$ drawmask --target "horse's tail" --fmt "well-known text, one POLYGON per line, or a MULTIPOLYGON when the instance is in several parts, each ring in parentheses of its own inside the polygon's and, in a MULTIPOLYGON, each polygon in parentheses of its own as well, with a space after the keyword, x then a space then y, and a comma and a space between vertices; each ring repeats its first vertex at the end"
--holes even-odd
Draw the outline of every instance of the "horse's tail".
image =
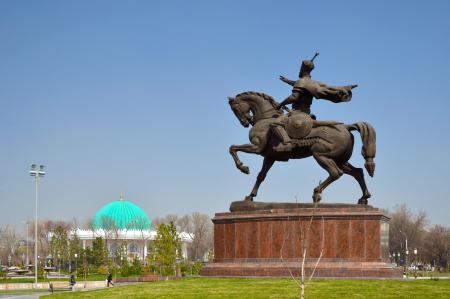
POLYGON ((361 153, 365 160, 365 167, 371 177, 373 177, 375 169, 375 164, 374 160, 376 152, 376 134, 375 130, 369 123, 363 122, 359 122, 351 125, 347 125, 348 130, 351 131, 355 130, 359 132, 361 136, 362 142, 362 149, 361 153))

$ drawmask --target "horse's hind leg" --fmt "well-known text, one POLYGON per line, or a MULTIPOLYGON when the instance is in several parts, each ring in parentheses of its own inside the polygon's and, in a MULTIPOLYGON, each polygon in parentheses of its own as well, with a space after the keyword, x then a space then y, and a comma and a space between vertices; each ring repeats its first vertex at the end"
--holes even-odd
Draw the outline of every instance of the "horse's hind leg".
POLYGON ((366 185, 364 177, 364 173, 362 168, 357 168, 352 165, 348 162, 347 162, 342 165, 342 170, 347 174, 355 178, 358 182, 361 188, 363 194, 361 198, 358 200, 358 204, 368 204, 368 200, 371 196, 371 195, 366 185))
POLYGON ((265 157, 264 159, 262 168, 257 177, 256 183, 255 184, 250 194, 251 195, 246 196, 245 200, 248 201, 253 201, 253 198, 258 195, 257 194, 260 185, 264 180, 268 172, 273 165, 275 161, 274 159, 265 157))
POLYGON ((314 154, 313 156, 322 168, 323 168, 329 173, 329 177, 324 181, 319 184, 314 190, 313 197, 313 201, 318 203, 321 199, 321 194, 325 188, 333 182, 338 179, 342 176, 343 172, 337 165, 334 160, 331 159, 326 157, 319 154, 314 154))

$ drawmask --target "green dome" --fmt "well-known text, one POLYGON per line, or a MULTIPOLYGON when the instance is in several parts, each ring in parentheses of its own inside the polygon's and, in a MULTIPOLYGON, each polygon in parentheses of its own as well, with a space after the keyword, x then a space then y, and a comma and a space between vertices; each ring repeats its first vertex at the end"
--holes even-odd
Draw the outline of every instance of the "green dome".
POLYGON ((129 229, 144 230, 149 229, 151 224, 150 220, 144 211, 139 207, 131 202, 120 199, 120 200, 112 202, 106 205, 99 210, 96 214, 93 221, 93 225, 95 229, 103 229, 107 230, 114 229, 129 229))

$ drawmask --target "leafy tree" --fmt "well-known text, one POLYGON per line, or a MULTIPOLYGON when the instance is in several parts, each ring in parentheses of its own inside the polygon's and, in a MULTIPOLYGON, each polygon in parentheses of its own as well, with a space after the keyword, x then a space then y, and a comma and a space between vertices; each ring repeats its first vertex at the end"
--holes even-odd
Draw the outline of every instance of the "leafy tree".
POLYGON ((122 260, 121 266, 120 273, 122 277, 126 277, 134 275, 138 276, 142 274, 143 270, 142 264, 138 258, 135 258, 132 263, 131 266, 127 259, 122 260))
POLYGON ((131 269, 132 274, 137 275, 141 275, 143 271, 143 268, 141 262, 138 258, 136 258, 133 260, 132 267, 132 271, 131 269))
POLYGON ((94 265, 97 268, 103 265, 107 265, 109 261, 108 258, 108 252, 102 237, 98 237, 94 240, 93 241, 92 246, 92 250, 90 263, 94 265))
POLYGON ((120 269, 120 273, 122 277, 127 277, 131 275, 132 274, 132 270, 130 266, 128 261, 125 259, 121 261, 120 269))
POLYGON ((155 262, 159 264, 159 271, 161 275, 166 276, 175 275, 176 258, 181 256, 181 241, 173 222, 168 225, 161 223, 158 227, 157 234, 154 241, 155 251, 154 250, 155 258, 155 262))
POLYGON ((74 263, 78 266, 82 260, 82 256, 83 250, 81 241, 77 234, 75 233, 69 241, 69 257, 70 261, 74 263), (75 253, 77 256, 77 258, 75 258, 75 253))

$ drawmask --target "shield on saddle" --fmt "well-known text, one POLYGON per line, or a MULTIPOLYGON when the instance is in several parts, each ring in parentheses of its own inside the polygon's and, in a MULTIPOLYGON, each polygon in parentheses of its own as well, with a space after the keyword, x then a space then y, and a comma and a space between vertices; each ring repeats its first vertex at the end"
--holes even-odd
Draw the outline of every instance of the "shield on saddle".
POLYGON ((313 125, 313 121, 310 115, 303 112, 297 111, 291 111, 290 115, 289 113, 286 129, 288 134, 291 138, 298 139, 306 137, 311 131, 313 125))

